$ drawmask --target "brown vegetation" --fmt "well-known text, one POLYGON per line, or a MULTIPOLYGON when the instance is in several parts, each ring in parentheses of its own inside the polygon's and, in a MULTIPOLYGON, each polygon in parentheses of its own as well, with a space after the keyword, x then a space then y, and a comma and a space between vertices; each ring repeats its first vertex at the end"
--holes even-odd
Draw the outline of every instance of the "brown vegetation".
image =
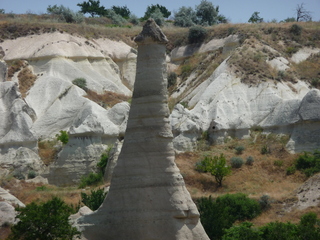
POLYGON ((105 91, 104 94, 99 94, 91 90, 87 90, 87 94, 85 97, 95 102, 101 106, 104 107, 111 107, 118 103, 125 101, 127 101, 131 98, 125 95, 116 93, 109 91, 105 91))
POLYGON ((227 193, 237 193, 239 192, 247 194, 250 198, 258 199, 264 195, 269 195, 272 200, 271 208, 253 221, 255 225, 262 225, 268 222, 277 220, 284 222, 288 221, 297 222, 301 215, 306 211, 296 211, 286 212, 286 206, 288 206, 297 200, 293 193, 306 179, 305 175, 298 171, 291 175, 287 175, 286 169, 293 164, 299 154, 291 154, 286 151, 284 147, 288 139, 286 136, 278 137, 272 134, 266 135, 255 132, 251 139, 242 140, 232 139, 221 145, 210 146, 206 151, 188 152, 177 155, 176 160, 178 166, 185 180, 188 189, 193 198, 212 195, 214 198, 227 193), (255 159, 253 165, 249 165, 243 164, 241 168, 237 169, 232 169, 232 174, 225 179, 222 187, 219 187, 212 176, 208 173, 200 173, 195 170, 195 164, 203 159, 204 155, 218 156, 223 153, 230 165, 230 158, 236 156, 241 157, 245 162, 248 156, 252 156, 255 159), (235 148, 242 145, 245 149, 242 154, 237 155, 235 148), (266 147, 269 150, 265 153, 261 150, 266 147))

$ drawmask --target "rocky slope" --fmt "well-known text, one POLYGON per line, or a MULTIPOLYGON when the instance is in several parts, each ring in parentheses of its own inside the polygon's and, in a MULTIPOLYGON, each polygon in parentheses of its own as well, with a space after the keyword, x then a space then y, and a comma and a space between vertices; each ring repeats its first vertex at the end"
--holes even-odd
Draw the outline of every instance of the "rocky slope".
MULTIPOLYGON (((32 170, 46 176, 52 184, 65 185, 77 182, 81 176, 94 170, 102 152, 123 136, 130 106, 126 101, 112 106, 103 106, 86 98, 87 92, 71 82, 77 78, 84 78, 90 91, 102 94, 106 91, 131 96, 136 68, 136 50, 123 42, 100 38, 89 40, 83 37, 57 32, 34 35, 3 41, 0 45, 3 50, 3 59, 1 63, 0 86, 0 167, 4 175, 14 171, 25 176, 32 170), (66 145, 59 147, 59 151, 53 163, 45 167, 38 154, 38 141, 53 139, 60 130, 68 131, 70 139, 66 145), (34 78, 34 82, 25 90, 21 90, 24 83, 21 79, 27 73, 34 78), (5 76, 6 66, 16 66, 21 59, 21 67, 5 76)), ((170 116, 174 139, 174 146, 177 151, 184 151, 196 149, 198 140, 205 134, 212 143, 222 143, 228 137, 244 138, 250 136, 252 129, 258 129, 264 132, 291 135, 287 145, 288 151, 295 152, 320 148, 319 129, 320 92, 297 75, 290 75, 293 68, 314 56, 319 55, 320 48, 300 45, 299 50, 291 56, 284 53, 285 44, 281 41, 271 45, 254 37, 248 37, 244 42, 240 35, 233 34, 223 38, 216 38, 202 44, 187 45, 173 49, 167 59, 170 71, 180 72, 189 61, 192 70, 185 76, 180 75, 171 95, 172 102, 183 104, 176 104, 170 116), (191 61, 198 57, 197 63, 191 61)))

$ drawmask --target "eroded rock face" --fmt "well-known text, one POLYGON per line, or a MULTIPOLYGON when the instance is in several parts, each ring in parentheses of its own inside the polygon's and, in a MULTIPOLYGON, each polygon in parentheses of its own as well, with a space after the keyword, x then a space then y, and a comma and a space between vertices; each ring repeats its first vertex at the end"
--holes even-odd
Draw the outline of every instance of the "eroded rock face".
POLYGON ((175 157, 172 140, 173 136, 171 130, 167 100, 167 89, 165 55, 165 45, 167 39, 152 19, 148 20, 141 33, 136 39, 138 46, 138 53, 137 72, 132 102, 123 147, 112 177, 110 190, 102 206, 93 214, 84 216, 77 221, 86 239, 103 240, 107 239, 138 240, 157 239, 161 240, 186 239, 209 239, 206 234, 199 220, 199 213, 187 190, 183 179, 174 161, 175 157))

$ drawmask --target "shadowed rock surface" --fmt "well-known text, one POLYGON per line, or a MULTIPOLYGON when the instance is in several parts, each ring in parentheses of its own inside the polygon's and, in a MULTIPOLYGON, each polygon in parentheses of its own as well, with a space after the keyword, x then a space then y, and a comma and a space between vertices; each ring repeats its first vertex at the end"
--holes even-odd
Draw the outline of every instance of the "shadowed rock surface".
POLYGON ((178 168, 175 163, 175 155, 172 140, 173 136, 171 130, 167 100, 167 87, 165 54, 167 39, 152 19, 146 23, 142 32, 136 39, 138 46, 137 72, 132 101, 123 147, 113 174, 110 190, 102 206, 94 213, 81 218, 77 221, 83 231, 84 236, 88 239, 100 240, 104 239, 141 240, 151 239, 155 240, 194 239, 209 239, 200 223, 198 210, 193 202, 178 168))

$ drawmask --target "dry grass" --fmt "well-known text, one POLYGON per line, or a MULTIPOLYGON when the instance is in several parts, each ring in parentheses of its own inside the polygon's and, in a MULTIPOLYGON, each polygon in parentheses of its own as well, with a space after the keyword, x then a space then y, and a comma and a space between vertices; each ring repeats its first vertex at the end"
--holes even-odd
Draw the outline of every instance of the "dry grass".
POLYGON ((99 94, 93 91, 89 90, 87 90, 87 94, 85 97, 91 100, 104 107, 111 107, 118 103, 125 101, 129 101, 130 97, 129 97, 125 95, 116 93, 109 91, 105 91, 105 93, 103 94, 99 94))
POLYGON ((34 84, 37 78, 37 76, 33 74, 33 73, 27 66, 20 71, 18 75, 19 85, 19 90, 23 98, 25 98, 27 95, 27 93, 34 84))
POLYGON ((320 88, 320 54, 313 54, 315 55, 311 55, 306 61, 302 61, 301 63, 297 64, 295 64, 295 68, 300 78, 301 79, 307 81, 313 85, 315 87, 320 88))
POLYGON ((44 163, 47 166, 54 162, 60 149, 58 145, 56 140, 46 140, 44 141, 39 141, 38 144, 38 153, 41 159, 44 163))
POLYGON ((306 179, 303 173, 297 172, 292 175, 286 175, 286 169, 293 164, 298 155, 296 154, 290 154, 283 148, 287 138, 279 138, 272 134, 268 137, 258 134, 254 143, 253 138, 245 140, 231 140, 223 145, 211 146, 210 149, 204 152, 189 152, 177 155, 176 160, 178 166, 185 180, 188 189, 193 198, 197 198, 210 195, 216 197, 228 193, 237 193, 239 192, 247 194, 250 198, 258 199, 265 194, 270 196, 272 200, 272 208, 257 218, 253 222, 257 225, 262 225, 276 219, 280 221, 289 221, 297 222, 304 212, 298 211, 286 212, 283 206, 297 200, 293 197, 293 193, 306 179), (195 164, 203 158, 204 154, 208 154, 214 156, 224 154, 230 166, 230 161, 231 157, 236 156, 241 157, 245 162, 247 157, 251 156, 255 159, 252 166, 244 164, 240 169, 232 169, 232 174, 226 177, 223 183, 223 186, 219 188, 213 177, 208 173, 200 173, 195 170, 195 164), (235 146, 244 146, 245 148, 242 154, 237 156, 235 146), (262 155, 261 150, 265 145, 270 149, 270 153, 262 155))

